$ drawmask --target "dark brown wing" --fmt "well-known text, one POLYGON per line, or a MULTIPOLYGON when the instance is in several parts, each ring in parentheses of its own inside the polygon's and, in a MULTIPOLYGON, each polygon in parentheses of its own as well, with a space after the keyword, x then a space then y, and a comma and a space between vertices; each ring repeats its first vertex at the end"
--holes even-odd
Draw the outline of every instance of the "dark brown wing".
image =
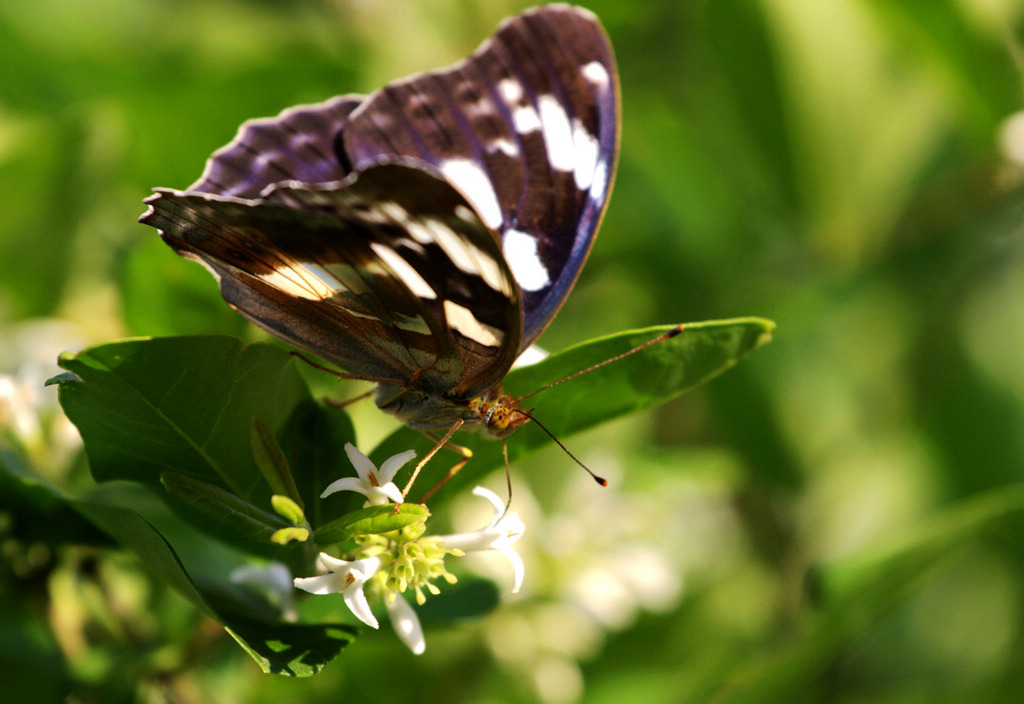
POLYGON ((336 97, 319 104, 296 106, 283 111, 277 117, 248 120, 240 126, 234 139, 211 156, 200 179, 185 190, 251 199, 258 198, 268 186, 283 181, 292 180, 307 183, 322 183, 342 180, 351 172, 351 165, 341 160, 335 149, 335 141, 342 132, 351 112, 363 102, 364 96, 349 95, 336 97))
POLYGON ((595 15, 586 10, 559 4, 538 8, 506 21, 471 57, 449 68, 397 81, 370 95, 349 117, 343 131, 343 148, 355 169, 378 162, 382 155, 410 156, 435 165, 471 201, 485 223, 501 234, 503 251, 524 297, 524 334, 519 346, 524 349, 543 331, 568 294, 591 247, 609 196, 616 165, 619 131, 618 79, 611 46, 595 15))
POLYGON ((501 380, 515 358, 522 325, 518 289, 496 243, 494 233, 482 223, 465 199, 430 166, 406 163, 371 166, 342 182, 313 185, 290 182, 271 187, 263 200, 249 200, 199 193, 161 190, 147 200, 150 208, 141 221, 159 229, 165 241, 182 255, 202 262, 219 280, 223 297, 242 313, 267 330, 356 374, 420 388, 432 394, 468 400, 501 380))

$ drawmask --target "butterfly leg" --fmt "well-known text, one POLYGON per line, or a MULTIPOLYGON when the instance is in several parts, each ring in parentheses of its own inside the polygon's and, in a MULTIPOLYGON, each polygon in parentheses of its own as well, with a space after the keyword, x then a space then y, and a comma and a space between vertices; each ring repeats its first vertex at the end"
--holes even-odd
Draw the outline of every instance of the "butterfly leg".
MULTIPOLYGON (((425 494, 420 498, 419 503, 425 503, 428 499, 454 476, 473 456, 473 452, 468 448, 443 439, 432 433, 424 433, 429 437, 437 442, 434 452, 438 449, 442 447, 458 454, 462 459, 458 462, 425 494)), ((445 436, 450 436, 450 433, 445 436)))
POLYGON ((423 504, 460 469, 467 463, 473 453, 468 449, 448 442, 452 436, 465 422, 461 419, 457 419, 442 438, 438 439, 435 445, 415 466, 408 482, 403 490, 403 498, 407 495, 421 470, 440 449, 446 445, 451 449, 459 453, 464 458, 453 467, 442 480, 418 501, 423 504))
POLYGON ((467 448, 460 448, 465 450, 470 454, 459 461, 426 493, 419 499, 418 503, 425 503, 442 487, 456 474, 461 470, 469 460, 472 454, 467 448))
POLYGON ((370 389, 370 390, 344 400, 339 401, 326 396, 322 398, 323 403, 335 408, 344 408, 348 406, 371 396, 375 393, 376 389, 370 389))
MULTIPOLYGON (((466 464, 472 456, 472 451, 467 448, 448 442, 448 444, 442 438, 435 447, 431 455, 443 446, 462 455, 463 459, 451 468, 441 480, 425 494, 420 498, 419 503, 425 503, 466 464)), ((508 511, 512 498, 512 488, 508 457, 507 441, 502 439, 507 487, 507 499, 502 516, 508 511)))

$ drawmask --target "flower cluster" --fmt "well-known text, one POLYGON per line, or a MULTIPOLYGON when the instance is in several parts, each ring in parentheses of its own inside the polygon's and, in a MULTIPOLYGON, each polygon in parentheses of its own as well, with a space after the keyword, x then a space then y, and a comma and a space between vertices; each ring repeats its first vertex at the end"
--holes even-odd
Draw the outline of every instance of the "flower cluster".
MULTIPOLYGON (((347 606, 358 619, 370 627, 378 628, 379 624, 371 609, 367 592, 385 602, 390 621, 402 641, 417 655, 425 651, 425 641, 417 614, 401 594, 409 590, 415 592, 417 604, 424 604, 425 591, 435 595, 440 592, 434 580, 442 579, 450 584, 457 580, 444 566, 446 556, 460 556, 473 551, 495 550, 506 556, 514 567, 513 592, 517 592, 523 581, 524 563, 511 546, 524 532, 524 524, 515 512, 507 512, 500 498, 489 490, 477 486, 472 493, 489 501, 495 513, 488 525, 476 531, 440 536, 425 536, 425 519, 386 533, 360 535, 347 561, 321 552, 316 562, 322 574, 294 579, 294 587, 318 595, 342 593, 347 606)), ((355 491, 367 497, 366 506, 401 503, 404 498, 392 478, 414 455, 413 450, 401 453, 386 460, 379 469, 362 453, 348 443, 345 449, 358 475, 337 480, 328 486, 321 498, 339 491, 355 491)))

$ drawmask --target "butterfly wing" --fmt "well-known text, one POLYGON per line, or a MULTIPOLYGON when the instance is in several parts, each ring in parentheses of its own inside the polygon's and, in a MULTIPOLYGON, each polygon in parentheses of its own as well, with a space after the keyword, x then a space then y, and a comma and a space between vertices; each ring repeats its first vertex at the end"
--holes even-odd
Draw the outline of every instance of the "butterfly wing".
POLYGON ((342 181, 317 185, 287 182, 269 188, 262 199, 252 200, 204 193, 161 190, 147 200, 150 208, 141 221, 159 229, 164 240, 180 254, 203 263, 219 279, 222 295, 233 307, 267 330, 356 374, 419 388, 435 395, 469 399, 498 382, 514 359, 521 332, 521 304, 513 277, 502 257, 494 235, 463 198, 432 166, 394 163, 372 166, 342 181))
POLYGON ((570 291, 590 249, 609 196, 616 165, 619 136, 618 78, 611 46, 596 17, 588 11, 563 5, 538 8, 509 20, 469 58, 451 67, 394 82, 371 95, 348 116, 342 135, 343 156, 358 170, 386 155, 409 156, 435 165, 473 204, 485 223, 500 233, 503 252, 524 298, 524 332, 519 349, 527 348, 549 323, 570 291))
POLYGON ((307 183, 322 183, 342 180, 352 171, 351 166, 335 148, 336 138, 342 133, 351 112, 363 102, 364 96, 349 95, 336 97, 319 104, 296 106, 283 111, 277 117, 248 120, 241 125, 235 138, 211 156, 201 178, 185 190, 251 199, 258 198, 267 187, 279 182, 292 180, 307 183))
POLYGON ((396 82, 368 97, 345 96, 243 124, 234 140, 211 157, 201 178, 187 192, 159 190, 142 221, 161 230, 165 240, 181 254, 202 262, 218 277, 224 297, 257 324, 361 376, 386 379, 450 397, 471 398, 501 381, 516 355, 542 332, 569 292, 591 246, 610 191, 618 148, 618 85, 612 50, 595 16, 578 8, 550 5, 508 20, 473 56, 451 68, 396 82), (415 190, 438 201, 395 212, 384 206, 408 199, 415 190), (412 157, 418 165, 384 164, 412 157))

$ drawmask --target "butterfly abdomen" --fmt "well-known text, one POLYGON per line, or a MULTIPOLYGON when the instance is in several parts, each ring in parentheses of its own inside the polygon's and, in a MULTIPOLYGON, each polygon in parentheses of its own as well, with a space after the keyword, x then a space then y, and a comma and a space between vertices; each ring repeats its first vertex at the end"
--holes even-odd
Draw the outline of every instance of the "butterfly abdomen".
POLYGON ((410 386, 382 384, 376 388, 375 402, 380 409, 399 418, 404 423, 415 429, 427 432, 445 432, 459 420, 463 421, 466 427, 472 428, 481 424, 481 418, 478 412, 465 402, 453 400, 410 386))

